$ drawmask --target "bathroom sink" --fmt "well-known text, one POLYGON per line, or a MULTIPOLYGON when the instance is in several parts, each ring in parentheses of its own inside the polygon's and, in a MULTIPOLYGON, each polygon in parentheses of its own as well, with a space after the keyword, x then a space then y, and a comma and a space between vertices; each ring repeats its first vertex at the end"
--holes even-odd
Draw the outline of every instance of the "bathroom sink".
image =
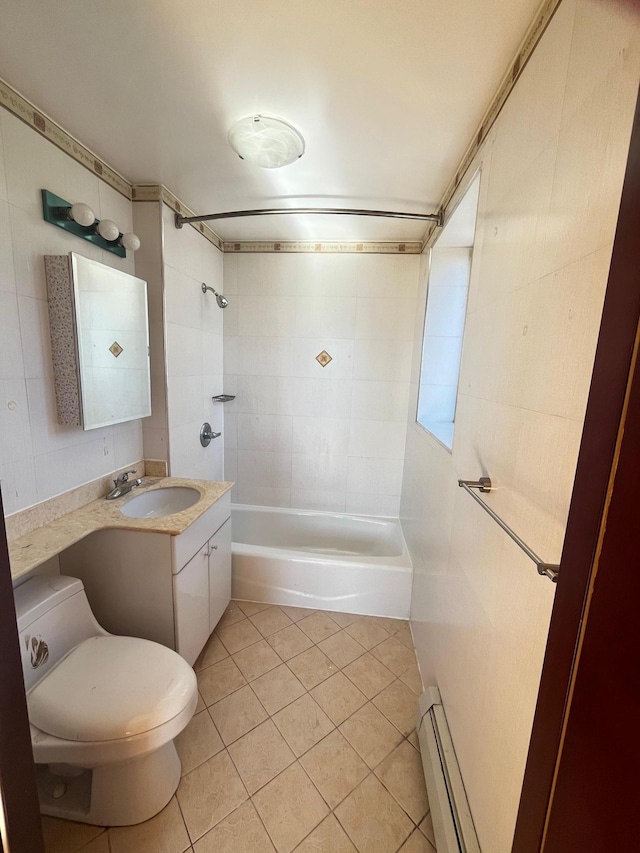
POLYGON ((155 518, 174 514, 193 506, 201 497, 199 490, 188 487, 174 486, 146 491, 131 498, 120 508, 124 516, 135 518, 155 518))

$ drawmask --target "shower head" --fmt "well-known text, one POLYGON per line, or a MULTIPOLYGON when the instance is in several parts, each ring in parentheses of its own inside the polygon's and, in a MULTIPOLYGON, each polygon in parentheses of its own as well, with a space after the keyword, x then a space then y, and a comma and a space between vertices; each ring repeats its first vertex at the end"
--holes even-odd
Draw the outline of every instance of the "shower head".
POLYGON ((218 306, 223 309, 228 306, 228 300, 221 294, 215 291, 212 287, 208 286, 203 281, 201 288, 203 293, 210 291, 215 295, 218 306))

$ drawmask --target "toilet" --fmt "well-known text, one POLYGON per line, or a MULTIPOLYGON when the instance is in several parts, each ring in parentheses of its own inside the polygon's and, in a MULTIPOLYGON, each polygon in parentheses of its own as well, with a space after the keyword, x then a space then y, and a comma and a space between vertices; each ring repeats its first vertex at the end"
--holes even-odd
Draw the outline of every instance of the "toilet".
POLYGON ((188 725, 197 704, 197 686, 194 671, 177 653, 161 645, 144 639, 110 635, 97 622, 91 610, 81 581, 73 577, 34 577, 15 590, 17 620, 41 810, 43 814, 103 826, 131 825, 147 820, 159 812, 172 798, 180 780, 181 764, 172 740, 188 725))

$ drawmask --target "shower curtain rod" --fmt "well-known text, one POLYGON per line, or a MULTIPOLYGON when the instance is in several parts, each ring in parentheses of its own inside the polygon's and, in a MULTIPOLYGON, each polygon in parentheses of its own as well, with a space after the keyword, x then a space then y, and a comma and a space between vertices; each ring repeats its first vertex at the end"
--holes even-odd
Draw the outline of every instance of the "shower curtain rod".
POLYGON ((432 221, 441 227, 444 221, 443 211, 434 214, 430 214, 390 211, 343 208, 285 208, 283 209, 261 209, 233 211, 197 216, 183 216, 179 213, 175 213, 175 227, 179 229, 185 224, 233 218, 282 214, 321 214, 366 216, 426 221, 432 221))

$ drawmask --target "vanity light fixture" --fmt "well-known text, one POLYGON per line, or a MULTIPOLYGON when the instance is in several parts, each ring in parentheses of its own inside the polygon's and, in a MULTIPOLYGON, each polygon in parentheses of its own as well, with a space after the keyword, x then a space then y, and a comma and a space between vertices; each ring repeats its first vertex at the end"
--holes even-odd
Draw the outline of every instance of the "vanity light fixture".
POLYGON ((81 202, 72 204, 50 192, 42 189, 43 219, 49 222, 93 243, 98 246, 121 257, 126 257, 126 250, 133 252, 137 251, 141 244, 139 238, 133 232, 121 233, 116 223, 108 219, 97 220, 94 212, 89 205, 81 202))
POLYGON ((228 142, 240 158, 262 168, 279 168, 293 163, 303 155, 305 150, 304 138, 296 128, 282 119, 266 115, 256 114, 240 119, 228 131, 228 142))

